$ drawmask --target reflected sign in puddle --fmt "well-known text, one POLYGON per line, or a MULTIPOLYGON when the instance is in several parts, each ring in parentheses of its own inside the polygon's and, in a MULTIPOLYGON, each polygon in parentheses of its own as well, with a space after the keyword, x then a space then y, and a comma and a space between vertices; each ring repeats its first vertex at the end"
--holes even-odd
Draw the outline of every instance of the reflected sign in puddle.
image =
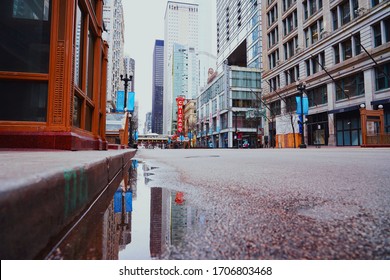
POLYGON ((204 218, 199 211, 188 204, 184 193, 158 187, 159 188, 149 186, 152 181, 150 177, 152 168, 134 159, 131 167, 118 188, 104 193, 89 211, 66 232, 46 257, 48 259, 101 259, 105 260, 114 259, 135 259, 139 260, 152 259, 158 259, 167 254, 170 247, 180 245, 189 230, 196 226, 204 218))

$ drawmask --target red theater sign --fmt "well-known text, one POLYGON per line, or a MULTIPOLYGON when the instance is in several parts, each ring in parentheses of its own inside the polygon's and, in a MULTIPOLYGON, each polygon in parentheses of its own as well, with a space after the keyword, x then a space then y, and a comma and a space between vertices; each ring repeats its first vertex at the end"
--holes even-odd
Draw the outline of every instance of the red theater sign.
POLYGON ((184 108, 184 102, 185 98, 180 96, 176 98, 177 106, 178 109, 177 114, 177 131, 180 135, 183 131, 184 123, 184 111, 183 106, 184 108))

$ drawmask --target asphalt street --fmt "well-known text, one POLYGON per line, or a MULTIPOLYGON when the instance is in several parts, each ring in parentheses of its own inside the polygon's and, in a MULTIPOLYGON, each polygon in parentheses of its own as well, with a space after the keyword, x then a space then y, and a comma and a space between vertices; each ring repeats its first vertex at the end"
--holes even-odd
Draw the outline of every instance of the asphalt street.
POLYGON ((237 150, 201 149, 183 150, 139 149, 135 157, 156 168, 149 177, 151 186, 166 188, 184 192, 186 203, 206 214, 203 226, 197 226, 188 232, 182 245, 171 248, 163 258, 170 259, 320 259, 390 259, 390 149, 334 148, 320 149, 243 149, 237 150))

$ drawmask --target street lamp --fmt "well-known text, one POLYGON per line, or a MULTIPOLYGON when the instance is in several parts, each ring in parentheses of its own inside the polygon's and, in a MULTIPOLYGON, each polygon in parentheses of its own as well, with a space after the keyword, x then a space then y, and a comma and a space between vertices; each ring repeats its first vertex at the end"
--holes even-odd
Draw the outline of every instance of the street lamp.
POLYGON ((297 81, 296 83, 297 89, 300 93, 300 99, 301 111, 300 111, 302 130, 302 136, 301 141, 300 148, 306 148, 306 146, 304 138, 304 122, 305 124, 304 118, 303 101, 303 95, 306 89, 306 83, 297 81))
MULTIPOLYGON (((124 82, 124 111, 127 112, 127 97, 128 83, 132 81, 133 76, 132 75, 128 76, 128 75, 126 72, 125 77, 122 76, 124 75, 120 75, 120 79, 124 82)), ((129 114, 129 142, 128 144, 131 148, 133 144, 132 131, 132 122, 131 120, 132 116, 133 115, 129 114)))

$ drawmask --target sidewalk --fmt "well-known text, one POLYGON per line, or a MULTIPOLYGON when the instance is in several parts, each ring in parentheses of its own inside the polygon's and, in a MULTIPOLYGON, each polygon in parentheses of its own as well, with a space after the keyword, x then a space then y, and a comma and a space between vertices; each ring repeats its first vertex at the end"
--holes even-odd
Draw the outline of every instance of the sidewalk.
POLYGON ((61 230, 72 222, 97 196, 105 188, 114 184, 118 186, 123 177, 123 171, 126 171, 137 150, 130 149, 126 150, 90 151, 27 150, 0 150, 0 259, 33 259, 50 242, 50 238, 58 234, 61 230))

